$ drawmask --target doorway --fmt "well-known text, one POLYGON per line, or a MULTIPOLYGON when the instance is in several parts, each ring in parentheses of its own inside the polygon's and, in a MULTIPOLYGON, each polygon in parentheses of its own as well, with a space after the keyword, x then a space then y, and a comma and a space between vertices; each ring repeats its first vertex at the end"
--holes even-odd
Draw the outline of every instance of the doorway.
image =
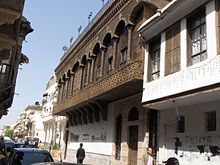
POLYGON ((64 155, 64 159, 66 159, 67 153, 68 140, 69 134, 69 130, 66 130, 65 141, 65 146, 64 155))
POLYGON ((128 155, 128 165, 137 165, 137 157, 138 141, 138 126, 130 126, 129 129, 129 139, 128 144, 129 148, 128 155))

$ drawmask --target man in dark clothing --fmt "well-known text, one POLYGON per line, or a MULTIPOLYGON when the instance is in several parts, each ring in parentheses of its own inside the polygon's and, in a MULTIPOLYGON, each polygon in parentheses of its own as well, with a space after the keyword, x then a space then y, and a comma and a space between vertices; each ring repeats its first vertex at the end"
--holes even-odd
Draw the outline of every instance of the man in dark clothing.
POLYGON ((76 154, 77 162, 77 163, 81 163, 82 164, 85 157, 85 150, 81 147, 83 147, 83 143, 80 143, 80 147, 78 149, 76 154))

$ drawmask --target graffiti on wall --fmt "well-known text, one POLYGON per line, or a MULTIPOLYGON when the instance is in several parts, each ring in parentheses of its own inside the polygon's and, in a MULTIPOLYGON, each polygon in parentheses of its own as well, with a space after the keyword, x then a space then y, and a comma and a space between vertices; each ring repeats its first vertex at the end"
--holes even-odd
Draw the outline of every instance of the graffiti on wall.
POLYGON ((180 149, 182 151, 197 152, 200 154, 207 153, 208 156, 220 156, 220 143, 218 143, 217 144, 216 139, 219 139, 220 136, 183 136, 181 137, 177 137, 171 138, 170 136, 170 141, 172 141, 173 149, 175 154, 180 156, 182 157, 184 156, 183 152, 179 153, 180 149))

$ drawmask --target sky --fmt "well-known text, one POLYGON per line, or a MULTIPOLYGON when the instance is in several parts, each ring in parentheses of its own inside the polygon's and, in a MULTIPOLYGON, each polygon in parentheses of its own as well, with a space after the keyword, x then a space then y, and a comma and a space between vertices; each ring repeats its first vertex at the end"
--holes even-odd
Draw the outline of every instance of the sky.
MULTIPOLYGON (((7 116, 3 116, 0 122, 0 129, 7 125, 11 125, 16 122, 16 120, 20 113, 29 105, 33 105, 37 101, 41 102, 43 98, 42 96, 46 90, 46 85, 49 80, 55 73, 55 68, 57 67, 64 52, 62 48, 65 46, 69 47, 71 37, 73 37, 73 41, 77 39, 79 26, 82 26, 82 31, 87 26, 89 21, 88 17, 91 11, 92 14, 90 21, 103 6, 103 0, 25 0, 25 4, 23 14, 31 23, 31 25, 34 31, 26 36, 25 42, 23 42, 22 53, 29 57, 29 64, 24 64, 19 67, 14 98, 13 103, 9 111, 7 116)), ((107 0, 104 1, 106 4, 107 0)))

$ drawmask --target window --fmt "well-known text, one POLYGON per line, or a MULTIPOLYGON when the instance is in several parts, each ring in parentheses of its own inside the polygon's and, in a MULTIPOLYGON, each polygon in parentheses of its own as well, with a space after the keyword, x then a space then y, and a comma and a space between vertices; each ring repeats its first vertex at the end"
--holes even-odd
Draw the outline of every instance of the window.
POLYGON ((177 123, 177 133, 184 133, 185 131, 185 116, 179 116, 179 119, 177 123))
POLYGON ((87 63, 83 69, 83 86, 84 88, 87 84, 88 68, 88 66, 87 63))
POLYGON ((139 119, 138 115, 139 117, 138 109, 134 107, 134 108, 131 109, 129 113, 128 120, 129 121, 134 121, 139 119))
POLYGON ((96 62, 95 60, 96 64, 96 81, 100 80, 100 76, 102 71, 101 70, 101 59, 102 53, 101 55, 101 51, 100 48, 96 57, 96 62))
POLYGON ((5 50, 7 49, 0 51, 0 82, 7 83, 8 83, 9 80, 9 76, 11 68, 11 50, 5 50))
POLYGON ((216 111, 210 111, 212 112, 207 112, 205 113, 206 127, 206 131, 216 131, 216 111))
POLYGON ((1 64, 0 67, 0 81, 4 83, 7 83, 8 81, 10 70, 10 65, 5 64, 1 64))
POLYGON ((121 50, 121 55, 120 64, 120 68, 126 65, 127 59, 127 54, 128 56, 127 51, 127 47, 125 47, 125 48, 121 50))
POLYGON ((111 74, 112 70, 112 65, 113 57, 112 56, 108 58, 108 62, 107 75, 110 74, 111 74))
POLYGON ((154 80, 159 78, 160 74, 160 46, 161 42, 160 38, 158 39, 157 39, 151 43, 150 43, 149 47, 150 45, 149 49, 150 47, 149 51, 151 60, 150 59, 151 63, 151 80, 154 80))
POLYGON ((204 9, 194 14, 190 17, 189 17, 187 21, 189 38, 188 41, 188 47, 190 52, 188 52, 188 55, 191 54, 191 61, 189 61, 192 65, 200 62, 206 59, 207 57, 207 51, 206 53, 207 45, 207 41, 206 24, 205 15, 205 11, 204 9))
POLYGON ((172 27, 166 31, 166 46, 165 59, 166 63, 165 67, 165 74, 167 75, 173 73, 174 73, 180 70, 180 24, 179 22, 175 24, 172 27))

